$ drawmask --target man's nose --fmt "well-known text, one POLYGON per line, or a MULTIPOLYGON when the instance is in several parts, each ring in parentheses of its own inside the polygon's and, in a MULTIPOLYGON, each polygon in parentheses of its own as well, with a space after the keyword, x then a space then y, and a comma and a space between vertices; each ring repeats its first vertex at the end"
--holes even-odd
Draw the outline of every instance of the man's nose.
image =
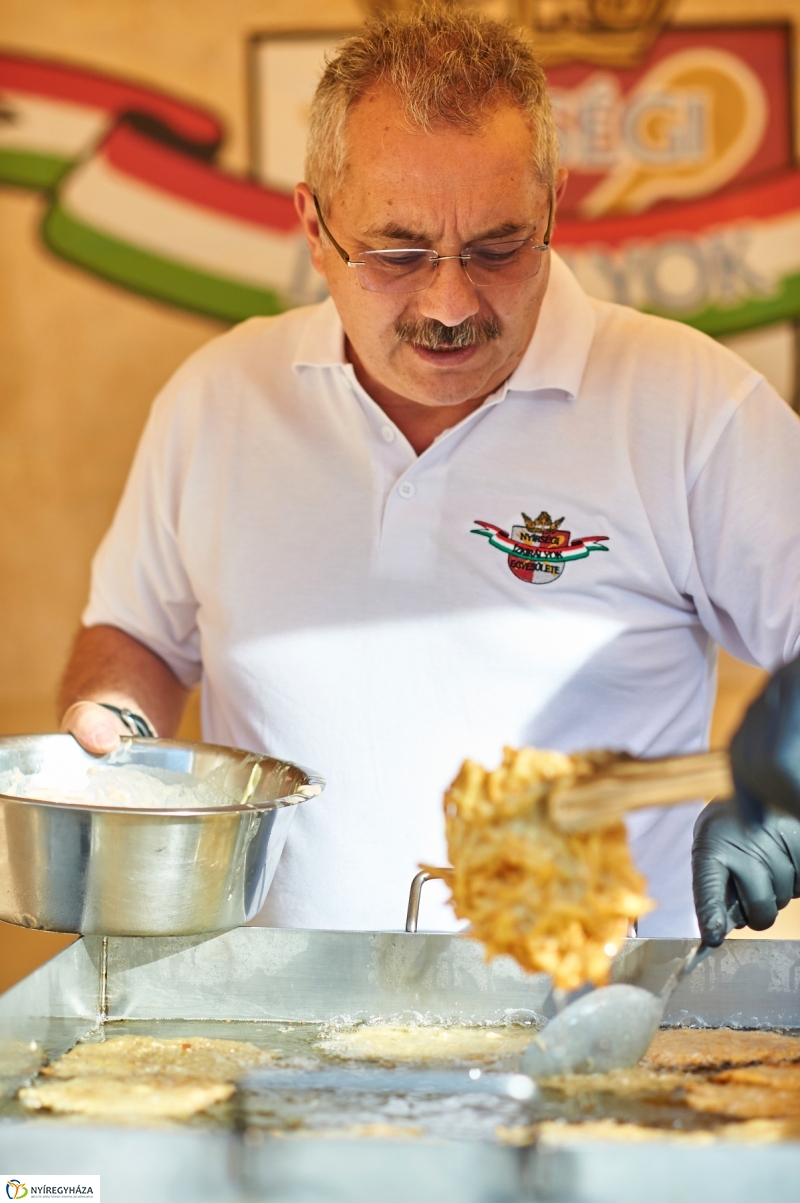
POLYGON ((457 325, 479 312, 480 302, 476 288, 469 279, 460 258, 454 257, 440 261, 434 270, 432 283, 427 289, 417 294, 419 312, 422 317, 436 319, 449 328, 457 325))

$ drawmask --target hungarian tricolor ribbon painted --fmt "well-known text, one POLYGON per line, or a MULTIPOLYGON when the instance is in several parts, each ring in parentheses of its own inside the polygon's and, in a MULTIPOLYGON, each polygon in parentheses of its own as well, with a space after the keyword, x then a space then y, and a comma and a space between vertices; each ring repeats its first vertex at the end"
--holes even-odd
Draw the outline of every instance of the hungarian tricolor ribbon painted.
MULTIPOLYGON (((90 70, 17 54, 0 55, 0 183, 39 189, 49 198, 41 232, 54 253, 130 290, 227 321, 276 312, 324 296, 324 285, 313 271, 290 195, 224 170, 216 160, 226 132, 215 114, 161 91, 90 70)), ((589 294, 689 323, 716 336, 800 315, 800 170, 792 169, 698 200, 658 206, 647 213, 557 223, 554 242, 589 294)))
POLYGON ((45 242, 56 254, 122 286, 172 304, 229 321, 277 311, 316 299, 320 293, 290 195, 222 170, 214 161, 225 136, 220 120, 204 109, 155 90, 71 66, 14 55, 0 55, 0 183, 40 189, 48 193, 49 205, 41 228, 45 242))
POLYGON ((558 224, 554 241, 588 294, 689 323, 715 337, 800 315, 800 171, 791 167, 768 178, 704 198, 630 216, 617 216, 587 221, 565 221, 558 224))
POLYGON ((541 563, 565 562, 587 558, 592 551, 607 551, 605 544, 609 536, 592 536, 574 540, 553 550, 548 550, 517 541, 510 536, 508 532, 491 523, 475 520, 475 524, 478 529, 474 529, 470 532, 487 537, 491 546, 515 557, 541 563))

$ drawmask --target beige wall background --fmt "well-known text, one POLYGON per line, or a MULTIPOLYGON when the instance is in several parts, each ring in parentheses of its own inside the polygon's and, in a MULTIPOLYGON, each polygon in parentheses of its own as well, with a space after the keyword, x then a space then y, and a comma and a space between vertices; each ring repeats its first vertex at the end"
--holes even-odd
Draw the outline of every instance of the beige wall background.
MULTIPOLYGON (((111 517, 152 398, 174 369, 194 350, 224 327, 122 291, 56 259, 40 246, 38 232, 44 201, 33 192, 0 189, 0 511, 4 515, 0 554, 0 731, 45 731, 54 727, 53 692, 86 596, 89 560, 111 517)), ((231 170, 247 171, 246 42, 252 32, 304 28, 340 28, 358 24, 363 14, 352 0, 153 0, 0 0, 0 43, 8 48, 61 58, 122 75, 201 101, 222 115, 229 131, 221 157, 231 170)))
MULTIPOLYGON (((55 731, 54 694, 86 598, 90 559, 111 518, 153 396, 188 354, 225 328, 220 324, 129 294, 55 258, 40 246, 38 231, 44 201, 34 193, 0 188, 0 511, 3 515, 0 558, 0 734, 55 731)), ((220 160, 232 171, 248 171, 246 57, 247 37, 258 31, 343 28, 358 24, 364 14, 348 0, 131 0, 0 0, 0 45, 125 75, 206 104, 222 116, 229 131, 220 160)), ((71 941, 68 937, 0 925, 0 992, 71 941)), ((199 736, 195 698, 182 725, 185 737, 199 736)))
MULTIPOLYGON (((223 326, 126 293, 56 259, 39 246, 38 229, 44 201, 33 192, 0 190, 0 581, 0 733, 55 730, 54 693, 86 595, 90 558, 111 517, 152 399, 175 367, 223 326)), ((357 24, 364 14, 354 0, 147 0, 0 0, 0 45, 116 72, 207 104, 223 117, 229 130, 221 161, 230 170, 247 171, 246 42, 254 32, 339 29, 357 24)), ((68 942, 69 938, 0 926, 0 991, 68 942)), ((764 674, 726 659, 721 670, 722 688, 714 739, 724 743, 749 697, 759 688, 764 674)), ((676 9, 679 19, 718 21, 728 13, 745 20, 755 17, 750 0, 686 0, 676 9)), ((794 4, 760 0, 757 18, 785 17, 794 4)), ((197 735, 195 704, 185 719, 183 734, 197 735)), ((483 6, 502 16, 503 0, 492 0, 483 6)))

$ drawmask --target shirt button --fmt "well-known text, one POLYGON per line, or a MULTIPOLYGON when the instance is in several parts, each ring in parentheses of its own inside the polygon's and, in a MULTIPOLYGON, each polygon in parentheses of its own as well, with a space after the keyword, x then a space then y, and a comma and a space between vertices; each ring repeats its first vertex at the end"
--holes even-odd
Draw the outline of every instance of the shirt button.
POLYGON ((398 487, 397 491, 400 496, 405 499, 410 499, 415 495, 416 491, 414 484, 408 481, 403 481, 398 487))
POLYGON ((381 430, 381 434, 385 442, 390 443, 394 442, 396 437, 395 432, 391 426, 383 426, 381 430))

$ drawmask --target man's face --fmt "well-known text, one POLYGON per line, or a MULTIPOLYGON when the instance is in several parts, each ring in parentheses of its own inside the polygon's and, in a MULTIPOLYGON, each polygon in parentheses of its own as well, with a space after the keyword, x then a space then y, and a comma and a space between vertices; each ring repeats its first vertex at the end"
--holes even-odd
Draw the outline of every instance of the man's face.
MULTIPOLYGON (((445 126, 433 133, 410 130, 402 120, 395 92, 378 86, 354 107, 348 120, 348 169, 344 184, 323 214, 332 235, 354 260, 366 249, 428 247, 442 255, 458 255, 462 248, 502 237, 544 239, 549 210, 548 189, 537 181, 532 161, 530 129, 520 111, 509 104, 494 111, 476 134, 445 126)), ((439 264, 426 290, 407 294, 372 292, 361 288, 356 270, 348 267, 319 231, 309 190, 300 184, 296 200, 311 247, 314 266, 325 275, 348 341, 348 353, 363 380, 402 398, 429 406, 456 405, 485 397, 501 384, 519 363, 533 332, 549 277, 549 257, 544 253, 537 276, 516 284, 476 289, 458 258, 439 264), (451 348, 438 341, 435 322, 452 329, 467 323, 467 339, 478 337, 471 345, 451 348)))

